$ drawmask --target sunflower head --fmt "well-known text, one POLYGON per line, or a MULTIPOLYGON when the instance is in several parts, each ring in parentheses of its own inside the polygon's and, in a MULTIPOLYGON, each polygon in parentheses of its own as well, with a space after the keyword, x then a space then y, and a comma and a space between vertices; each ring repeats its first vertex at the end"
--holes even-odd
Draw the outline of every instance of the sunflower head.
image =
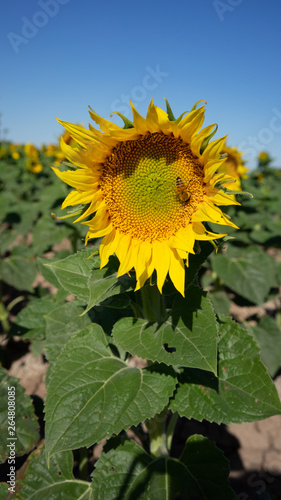
POLYGON ((26 143, 28 144, 25 144, 24 149, 25 155, 30 158, 34 158, 34 159, 38 158, 38 151, 34 145, 30 143, 26 143))
POLYGON ((100 246, 101 267, 106 265, 111 254, 116 254, 120 262, 118 277, 135 269, 138 290, 156 269, 157 285, 160 293, 168 273, 176 288, 184 295, 185 266, 188 262, 189 253, 194 253, 195 240, 212 240, 225 235, 211 233, 205 226, 209 222, 236 227, 220 209, 220 205, 239 204, 218 188, 230 177, 220 169, 226 160, 220 156, 224 146, 225 138, 210 142, 216 125, 211 125, 201 129, 204 119, 205 105, 195 106, 175 120, 168 104, 166 112, 154 105, 152 99, 146 117, 142 117, 131 103, 133 121, 123 118, 125 124, 123 128, 99 116, 90 108, 90 116, 100 128, 99 130, 90 125, 88 130, 81 126, 60 121, 78 146, 73 148, 61 139, 62 151, 66 158, 79 168, 64 172, 54 169, 59 178, 74 188, 64 201, 62 208, 79 204, 89 205, 77 222, 94 214, 93 218, 84 222, 89 228, 86 239, 103 237, 100 246))
POLYGON ((263 169, 269 166, 272 161, 272 159, 269 154, 265 151, 263 151, 259 153, 258 158, 258 166, 263 169))
POLYGON ((245 166, 244 162, 242 158, 242 154, 237 148, 233 148, 228 146, 224 146, 222 153, 227 155, 226 160, 222 166, 221 165, 220 171, 221 171, 233 178, 233 182, 229 182, 226 186, 229 190, 240 191, 242 190, 241 185, 241 179, 247 178, 247 174, 248 170, 245 166))
POLYGON ((28 158, 26 161, 26 168, 31 172, 34 174, 37 174, 39 173, 43 170, 43 166, 40 162, 39 164, 39 160, 35 158, 28 158))

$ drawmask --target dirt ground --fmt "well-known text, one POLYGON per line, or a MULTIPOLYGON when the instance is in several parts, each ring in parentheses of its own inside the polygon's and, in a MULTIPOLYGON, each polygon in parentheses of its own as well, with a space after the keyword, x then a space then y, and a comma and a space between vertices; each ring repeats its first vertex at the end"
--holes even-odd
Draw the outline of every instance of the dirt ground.
MULTIPOLYGON (((213 424, 206 422, 200 423, 180 418, 176 431, 176 438, 174 444, 175 453, 179 452, 185 441, 191 434, 198 433, 204 435, 215 442, 224 452, 230 463, 230 483, 236 494, 236 500, 260 499, 264 500, 275 499, 281 499, 281 416, 275 416, 259 422, 238 424, 233 424, 229 426, 213 424)), ((44 400, 46 395, 45 376, 49 365, 41 357, 35 358, 32 353, 28 352, 12 363, 8 371, 10 375, 20 378, 20 382, 28 395, 35 395, 44 400)), ((103 446, 98 446, 94 448, 93 461, 97 459, 103 446)), ((281 375, 274 380, 281 398, 281 375)))

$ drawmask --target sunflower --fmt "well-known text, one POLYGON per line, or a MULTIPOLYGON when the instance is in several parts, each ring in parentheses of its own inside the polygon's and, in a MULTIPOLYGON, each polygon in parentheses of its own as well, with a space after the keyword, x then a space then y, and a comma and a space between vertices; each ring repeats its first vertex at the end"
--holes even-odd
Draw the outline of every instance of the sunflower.
POLYGON ((131 103, 133 123, 118 113, 125 123, 124 128, 102 118, 90 109, 90 117, 100 126, 100 131, 90 125, 88 130, 81 126, 57 120, 62 124, 79 146, 72 148, 61 139, 61 148, 67 159, 79 168, 75 170, 62 171, 53 168, 58 177, 75 189, 70 192, 63 203, 62 208, 79 204, 90 204, 76 222, 94 214, 93 218, 83 223, 89 226, 86 242, 91 238, 103 238, 99 248, 102 269, 107 263, 110 255, 115 253, 120 262, 118 276, 128 273, 134 268, 136 275, 136 290, 142 287, 156 269, 157 285, 160 293, 168 273, 176 289, 184 296, 185 267, 188 263, 189 253, 194 253, 195 240, 214 240, 226 234, 216 234, 206 229, 204 223, 209 222, 236 227, 218 206, 223 205, 239 204, 219 188, 230 176, 218 171, 225 161, 221 156, 225 138, 210 142, 215 124, 200 130, 204 120, 205 105, 197 106, 204 101, 199 101, 190 112, 185 112, 175 121, 168 103, 166 112, 154 105, 151 99, 146 118, 142 117, 131 103))
POLYGON ((227 183, 225 187, 230 190, 238 191, 242 191, 241 183, 241 179, 247 178, 247 175, 248 169, 246 168, 242 159, 242 153, 236 148, 229 147, 225 145, 221 153, 227 154, 226 160, 220 168, 219 171, 225 173, 229 175, 234 179, 233 183, 227 183))

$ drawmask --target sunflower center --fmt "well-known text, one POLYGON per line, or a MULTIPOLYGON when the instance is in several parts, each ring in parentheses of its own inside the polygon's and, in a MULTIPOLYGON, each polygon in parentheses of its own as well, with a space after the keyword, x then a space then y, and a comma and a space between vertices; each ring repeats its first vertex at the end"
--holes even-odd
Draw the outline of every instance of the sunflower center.
POLYGON ((167 135, 161 132, 143 134, 137 139, 118 143, 104 164, 100 183, 100 187, 104 197, 113 226, 122 232, 138 239, 151 241, 168 239, 188 223, 198 203, 202 202, 204 193, 203 184, 203 168, 200 164, 198 159, 192 152, 189 145, 180 138, 176 138, 172 135, 167 135))

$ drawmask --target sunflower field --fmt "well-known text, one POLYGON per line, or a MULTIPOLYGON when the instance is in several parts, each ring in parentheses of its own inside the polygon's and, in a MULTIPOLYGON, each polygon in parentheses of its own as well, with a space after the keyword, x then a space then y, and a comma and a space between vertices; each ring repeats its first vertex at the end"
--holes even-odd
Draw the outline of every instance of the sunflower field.
MULTIPOLYGON (((208 422, 217 425, 260 421, 281 413, 281 404, 274 381, 281 368, 281 198, 280 191, 281 169, 272 167, 272 159, 266 151, 259 153, 256 170, 248 170, 240 151, 230 146, 225 138, 214 139, 217 125, 203 125, 205 106, 202 100, 176 118, 168 102, 164 111, 151 102, 146 117, 142 117, 132 105, 132 122, 119 113, 120 126, 89 110, 95 126, 85 127, 58 120, 65 129, 59 143, 38 148, 31 144, 0 143, 1 260, 0 265, 1 291, 0 316, 2 326, 0 380, 1 472, 0 497, 22 500, 49 499, 178 499, 228 500, 236 497, 229 479, 229 465, 226 454, 214 441, 198 433, 189 433, 186 439, 181 438, 179 429, 192 423, 208 422), (46 375, 46 398, 27 393, 11 367, 27 353, 42 360, 46 375)), ((268 498, 277 498, 268 486, 268 498)))

